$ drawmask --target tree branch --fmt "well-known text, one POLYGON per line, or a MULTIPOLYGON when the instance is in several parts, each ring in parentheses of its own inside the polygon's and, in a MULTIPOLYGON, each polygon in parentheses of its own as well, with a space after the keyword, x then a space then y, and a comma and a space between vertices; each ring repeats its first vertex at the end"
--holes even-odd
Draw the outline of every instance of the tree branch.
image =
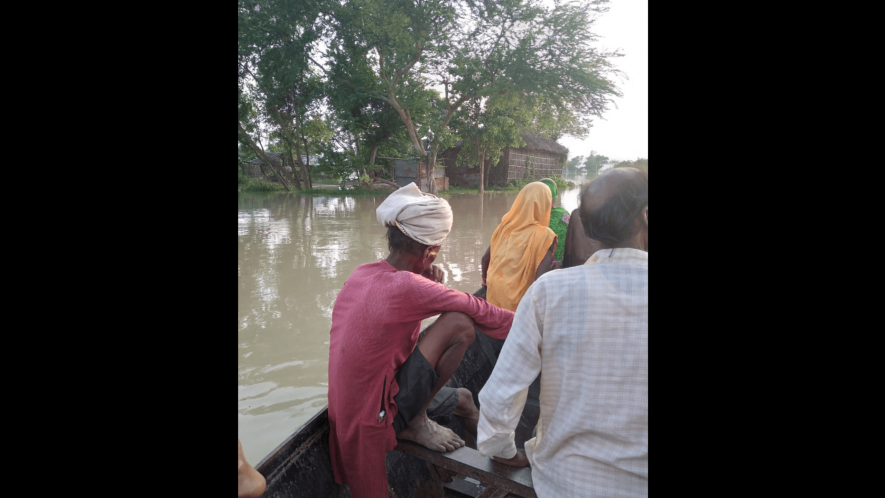
POLYGON ((379 74, 384 81, 389 85, 390 83, 388 79, 384 73, 384 59, 383 54, 380 49, 380 47, 375 47, 376 50, 379 56, 379 74))
POLYGON ((242 141, 254 151, 265 163, 269 165, 279 180, 288 191, 292 191, 288 183, 285 178, 281 173, 281 169, 277 165, 270 157, 266 155, 262 149, 257 146, 238 121, 238 133, 242 141))
MULTIPOLYGON (((392 102, 380 94, 374 91, 366 89, 362 87, 358 86, 351 82, 345 79, 338 76, 334 76, 321 66, 320 65, 320 69, 330 77, 342 83, 346 84, 352 88, 362 91, 389 104, 392 102)), ((309 59, 316 64, 318 64, 313 58, 308 55, 309 59)))
MULTIPOLYGON (((395 87, 399 79, 411 70, 411 69, 418 61, 423 51, 420 40, 416 44, 416 46, 418 51, 415 57, 405 68, 400 71, 396 73, 390 85, 391 89, 395 87)), ((423 31, 421 31, 418 36, 423 35, 423 31)))

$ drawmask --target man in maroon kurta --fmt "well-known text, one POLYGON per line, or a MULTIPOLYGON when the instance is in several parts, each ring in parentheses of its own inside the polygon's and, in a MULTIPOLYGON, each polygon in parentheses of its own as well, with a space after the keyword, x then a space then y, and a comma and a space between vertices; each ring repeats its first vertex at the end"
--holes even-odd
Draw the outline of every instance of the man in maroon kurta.
MULTIPOLYGON (((330 449, 336 482, 348 484, 354 498, 387 498, 385 454, 395 448, 397 435, 438 451, 450 451, 465 444, 456 434, 426 418, 426 409, 460 363, 467 348, 475 338, 474 326, 491 337, 502 339, 508 335, 514 313, 491 305, 475 296, 448 288, 440 282, 443 277, 441 269, 431 266, 451 225, 451 210, 444 200, 421 193, 411 185, 395 192, 377 209, 378 220, 387 226, 390 254, 387 259, 357 267, 345 283, 335 302, 330 335, 329 390, 330 449), (438 320, 428 328, 417 348, 421 320, 441 313, 438 320), (409 385, 400 386, 397 378, 411 370, 411 376, 400 379, 409 385), (406 401, 405 390, 411 392, 412 401, 406 401)), ((476 411, 471 398, 469 408, 476 411)))

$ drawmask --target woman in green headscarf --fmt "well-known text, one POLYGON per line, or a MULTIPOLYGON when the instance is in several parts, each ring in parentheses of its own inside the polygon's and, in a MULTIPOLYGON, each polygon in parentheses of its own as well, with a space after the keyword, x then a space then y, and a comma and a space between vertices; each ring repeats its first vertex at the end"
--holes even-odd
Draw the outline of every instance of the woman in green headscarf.
MULTIPOLYGON (((558 241, 560 241, 554 254, 554 260, 561 264, 565 247, 566 234, 570 218, 569 212, 560 207, 553 207, 551 211, 551 215, 549 224, 549 228, 556 233, 558 241)), ((557 185, 552 179, 547 178, 539 180, 550 188, 554 205, 557 195, 557 185)))

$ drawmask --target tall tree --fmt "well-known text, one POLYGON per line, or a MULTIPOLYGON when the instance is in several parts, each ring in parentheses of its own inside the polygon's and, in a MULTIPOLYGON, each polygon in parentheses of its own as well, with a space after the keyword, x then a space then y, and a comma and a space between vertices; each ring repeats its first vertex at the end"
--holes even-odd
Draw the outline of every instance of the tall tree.
MULTIPOLYGON (((405 157, 413 155, 410 138, 398 112, 387 102, 377 97, 386 91, 384 85, 379 84, 366 56, 366 48, 348 39, 339 47, 334 54, 342 59, 348 73, 348 80, 329 78, 326 87, 338 142, 342 147, 353 151, 352 161, 360 173, 377 169, 375 162, 380 157, 405 157)), ((412 117, 418 122, 423 122, 436 92, 426 90, 421 85, 413 84, 403 86, 399 99, 410 108, 412 117)))
POLYGON ((583 164, 584 156, 576 156, 569 160, 566 165, 566 170, 571 173, 574 173, 578 167, 579 164, 583 164))
MULTIPOLYGON (((595 37, 589 30, 592 13, 604 11, 603 1, 557 3, 551 7, 544 7, 540 0, 506 0, 479 2, 471 0, 367 0, 345 3, 329 15, 329 21, 334 24, 336 43, 330 43, 329 72, 332 79, 349 85, 355 90, 371 94, 394 107, 405 126, 416 155, 425 159, 428 179, 432 177, 438 151, 455 140, 448 125, 456 112, 466 103, 504 94, 545 95, 543 105, 576 122, 578 127, 588 127, 592 117, 601 115, 612 97, 620 94, 606 76, 612 71, 607 59, 618 54, 599 53, 588 45, 595 37), (423 123, 416 122, 408 103, 404 102, 402 89, 412 85, 442 87, 441 98, 432 102, 434 109, 423 123), (353 55, 365 58, 373 76, 372 85, 361 81, 351 71, 353 55), (364 48, 359 55, 338 48, 347 46, 364 48)), ((431 192, 436 186, 430 181, 431 192)))
MULTIPOLYGON (((310 121, 310 114, 318 110, 321 82, 310 66, 309 57, 324 29, 320 14, 324 2, 292 0, 238 0, 238 95, 240 102, 250 98, 258 108, 265 124, 277 132, 287 148, 289 159, 301 171, 301 180, 307 188, 311 187, 309 168, 302 160, 303 135, 300 128, 310 121)), ((241 113, 239 117, 239 139, 251 147, 258 147, 250 135, 241 113)), ((277 168, 277 164, 271 160, 270 167, 277 168)), ((255 150, 259 157, 266 154, 255 150)), ((296 186, 300 185, 296 174, 296 186)))
POLYGON ((586 158, 585 164, 586 172, 589 174, 598 175, 599 171, 604 167, 612 162, 607 156, 601 155, 591 155, 586 158))
POLYGON ((457 160, 468 167, 479 167, 479 193, 484 193, 487 181, 485 164, 493 165, 497 163, 506 147, 518 148, 525 145, 521 133, 532 121, 533 115, 531 106, 517 93, 503 93, 493 95, 484 101, 473 100, 463 105, 458 117, 453 122, 452 126, 463 141, 457 160))

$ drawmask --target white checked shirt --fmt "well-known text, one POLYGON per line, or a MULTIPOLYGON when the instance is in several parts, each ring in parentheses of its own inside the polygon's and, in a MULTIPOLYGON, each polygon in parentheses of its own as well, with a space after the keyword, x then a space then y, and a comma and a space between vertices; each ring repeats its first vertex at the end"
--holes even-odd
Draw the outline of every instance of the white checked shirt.
POLYGON ((541 371, 540 412, 536 437, 525 443, 526 453, 531 464, 534 487, 539 497, 648 497, 648 253, 637 249, 605 249, 594 253, 584 266, 548 272, 530 287, 519 303, 511 330, 492 374, 479 395, 481 407, 478 428, 478 449, 483 455, 512 458, 515 454, 514 432, 524 407, 529 386, 541 371))

